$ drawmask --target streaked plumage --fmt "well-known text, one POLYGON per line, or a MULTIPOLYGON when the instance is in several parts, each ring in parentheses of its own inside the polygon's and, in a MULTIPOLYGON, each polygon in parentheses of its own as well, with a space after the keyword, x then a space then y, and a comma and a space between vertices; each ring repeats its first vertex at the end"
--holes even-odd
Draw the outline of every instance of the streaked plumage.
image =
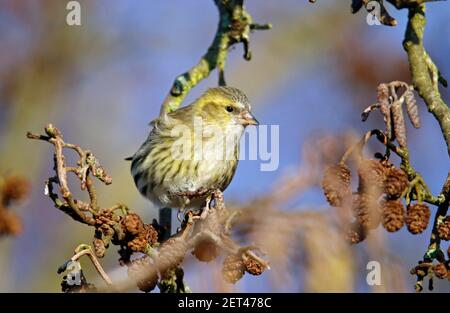
POLYGON ((225 190, 230 183, 235 173, 238 162, 239 152, 239 140, 248 124, 258 125, 250 112, 251 108, 248 100, 244 93, 235 88, 229 87, 210 88, 205 94, 191 104, 161 117, 152 122, 153 128, 147 139, 132 158, 131 170, 135 183, 141 194, 149 199, 160 207, 178 208, 186 204, 187 195, 202 192, 202 195, 190 199, 189 207, 199 207, 204 203, 206 196, 205 191, 211 191, 215 189, 225 190), (180 146, 185 147, 184 155, 174 153, 180 146), (201 128, 206 134, 198 133, 200 122, 201 128))

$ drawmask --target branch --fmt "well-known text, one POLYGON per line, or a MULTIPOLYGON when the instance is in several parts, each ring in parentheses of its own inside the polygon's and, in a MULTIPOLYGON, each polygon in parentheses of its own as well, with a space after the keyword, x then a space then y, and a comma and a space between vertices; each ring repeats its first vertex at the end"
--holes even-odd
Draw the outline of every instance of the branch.
POLYGON ((250 34, 251 30, 263 30, 272 28, 270 24, 264 25, 254 24, 250 15, 245 9, 243 5, 243 0, 213 0, 219 12, 219 21, 217 31, 212 43, 205 54, 198 63, 186 72, 178 76, 175 80, 168 95, 162 104, 160 115, 162 116, 177 109, 191 89, 208 76, 214 69, 218 68, 219 80, 219 85, 226 85, 224 71, 229 47, 237 43, 242 43, 244 47, 244 57, 247 61, 251 59, 251 52, 249 48, 250 34))
POLYGON ((26 138, 46 141, 54 146, 54 168, 56 172, 56 176, 47 180, 46 185, 46 193, 52 200, 57 208, 61 210, 70 216, 75 220, 92 226, 95 225, 95 217, 99 210, 97 203, 96 192, 89 176, 90 173, 96 177, 107 185, 112 183, 110 176, 106 173, 95 157, 90 151, 81 149, 79 146, 64 142, 61 132, 53 125, 49 124, 45 128, 46 135, 38 135, 28 132, 26 138), (75 173, 81 182, 81 189, 83 190, 87 188, 90 199, 90 203, 74 199, 68 185, 67 176, 69 172, 75 173), (67 167, 65 163, 65 158, 63 152, 65 148, 73 150, 79 155, 78 167, 67 167), (53 184, 59 184, 61 197, 53 191, 53 184))
POLYGON ((438 228, 443 219, 445 218, 450 204, 450 172, 449 172, 445 183, 442 189, 441 193, 443 200, 439 205, 435 217, 432 233, 430 239, 430 243, 427 251, 424 257, 424 261, 431 261, 434 259, 439 259, 443 253, 440 248, 440 244, 441 240, 438 234, 438 228))
POLYGON ((428 55, 423 45, 424 28, 426 23, 425 12, 425 4, 409 6, 409 17, 403 45, 408 55, 413 84, 415 88, 426 103, 428 110, 432 113, 439 123, 444 138, 448 149, 450 155, 450 109, 443 100, 439 91, 438 81, 444 82, 441 77, 439 72, 431 59, 428 55))
POLYGON ((81 244, 75 249, 74 254, 71 259, 62 266, 60 268, 57 272, 63 272, 61 271, 66 270, 66 266, 68 262, 77 262, 82 256, 87 255, 93 264, 95 268, 101 277, 108 286, 112 287, 113 285, 112 281, 111 280, 97 259, 91 247, 87 245, 81 244))

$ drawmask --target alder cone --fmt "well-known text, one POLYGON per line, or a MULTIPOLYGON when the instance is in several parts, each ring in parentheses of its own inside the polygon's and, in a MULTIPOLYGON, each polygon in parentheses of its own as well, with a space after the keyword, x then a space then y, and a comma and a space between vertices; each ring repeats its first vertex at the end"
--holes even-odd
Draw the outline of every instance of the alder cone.
POLYGON ((382 224, 385 229, 389 232, 396 232, 402 228, 404 224, 405 216, 405 212, 403 204, 397 200, 387 200, 383 202, 382 215, 382 224))
POLYGON ((439 238, 440 238, 447 241, 450 240, 450 216, 446 216, 443 220, 441 224, 439 225, 437 229, 439 238))
POLYGON ((255 260, 251 258, 248 258, 244 260, 244 265, 246 272, 250 273, 249 274, 257 276, 262 274, 264 270, 260 263, 255 260))
POLYGON ((351 195, 350 182, 351 177, 351 173, 347 166, 343 164, 330 165, 325 171, 322 181, 322 187, 326 198, 330 205, 338 207, 343 205, 346 198, 351 195))
POLYGON ((447 272, 448 272, 445 264, 444 263, 440 263, 433 266, 433 271, 436 277, 440 279, 443 279, 447 277, 447 272))
POLYGON ((423 232, 428 226, 431 214, 428 205, 418 203, 408 206, 407 214, 405 222, 406 222, 408 231, 413 234, 419 234, 423 232))
POLYGON ((389 199, 393 200, 398 199, 402 196, 403 192, 407 189, 408 185, 408 179, 406 174, 401 170, 396 168, 392 168, 387 172, 384 190, 389 199))

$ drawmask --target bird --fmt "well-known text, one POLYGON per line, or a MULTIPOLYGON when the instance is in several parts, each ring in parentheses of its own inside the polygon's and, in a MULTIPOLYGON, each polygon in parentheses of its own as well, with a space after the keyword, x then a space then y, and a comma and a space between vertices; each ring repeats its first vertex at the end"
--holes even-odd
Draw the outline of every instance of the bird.
POLYGON ((181 210, 188 208, 200 209, 205 205, 211 193, 217 190, 224 191, 233 179, 238 164, 240 140, 247 126, 260 124, 251 112, 251 105, 246 95, 240 89, 228 86, 221 86, 207 89, 205 93, 190 104, 169 113, 164 113, 150 123, 153 128, 145 141, 131 158, 131 172, 135 184, 141 195, 148 199, 156 206, 160 208, 172 208, 181 210))

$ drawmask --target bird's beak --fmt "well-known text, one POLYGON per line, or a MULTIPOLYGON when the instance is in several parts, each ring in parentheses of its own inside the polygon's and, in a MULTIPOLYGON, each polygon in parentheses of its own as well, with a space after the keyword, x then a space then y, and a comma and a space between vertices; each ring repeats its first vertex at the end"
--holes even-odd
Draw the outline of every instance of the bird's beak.
POLYGON ((250 112, 246 111, 242 113, 240 119, 241 124, 245 126, 251 125, 255 125, 255 126, 259 125, 259 123, 256 119, 250 112))

